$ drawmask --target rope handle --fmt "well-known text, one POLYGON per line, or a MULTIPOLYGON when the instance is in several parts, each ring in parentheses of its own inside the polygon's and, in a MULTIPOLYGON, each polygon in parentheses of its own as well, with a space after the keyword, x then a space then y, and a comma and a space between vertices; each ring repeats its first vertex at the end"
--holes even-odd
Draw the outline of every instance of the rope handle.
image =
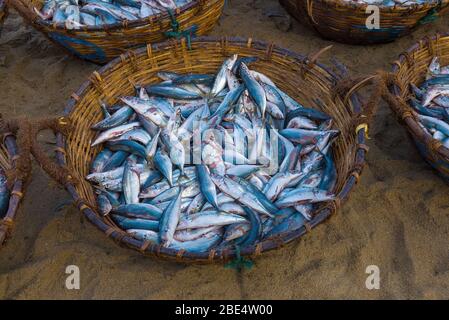
POLYGON ((54 179, 61 183, 65 183, 73 180, 67 168, 62 167, 55 165, 37 143, 37 136, 40 131, 44 129, 51 129, 55 132, 65 133, 69 132, 69 124, 66 118, 42 119, 31 121, 24 117, 13 118, 5 120, 0 113, 0 136, 4 136, 5 144, 9 142, 5 139, 13 139, 15 136, 15 143, 17 150, 17 154, 11 158, 12 164, 11 168, 4 169, 7 179, 8 187, 11 193, 8 212, 4 218, 0 220, 0 245, 6 240, 10 232, 18 204, 23 195, 22 190, 26 189, 26 185, 30 180, 32 172, 32 161, 31 156, 32 154, 44 170, 54 179))
POLYGON ((350 89, 348 91, 344 99, 345 103, 348 103, 351 96, 358 91, 365 87, 370 85, 374 86, 374 90, 364 104, 362 102, 362 108, 361 112, 356 119, 355 124, 355 130, 357 134, 360 130, 364 129, 364 134, 366 139, 370 139, 368 134, 369 130, 369 126, 380 103, 382 87, 380 83, 379 75, 371 75, 357 83, 350 89))
POLYGON ((390 91, 390 88, 394 86, 400 88, 397 80, 395 74, 387 72, 383 72, 381 76, 382 80, 381 85, 382 88, 381 93, 382 99, 386 102, 394 109, 396 113, 400 115, 400 119, 404 121, 407 117, 416 118, 416 113, 412 110, 408 104, 390 91))
POLYGON ((3 121, 0 114, 0 133, 7 133, 11 132, 17 136, 16 141, 18 148, 18 156, 15 160, 15 164, 12 169, 6 172, 9 183, 13 183, 18 179, 23 180, 25 183, 31 175, 32 168, 31 161, 31 154, 36 160, 44 171, 48 173, 53 179, 64 185, 66 182, 74 182, 73 174, 72 176, 66 167, 62 167, 54 163, 47 155, 37 141, 37 136, 39 132, 46 129, 50 129, 54 132, 60 132, 66 135, 70 130, 70 125, 67 119, 63 117, 55 118, 44 118, 31 121, 25 118, 14 118, 7 121, 3 121))
POLYGON ((49 157, 42 147, 37 141, 37 136, 39 132, 46 129, 50 129, 55 133, 61 133, 66 136, 71 130, 71 126, 69 120, 64 117, 59 117, 57 118, 46 118, 33 121, 32 126, 31 137, 32 141, 31 152, 34 157, 41 167, 49 176, 60 184, 65 185, 68 183, 75 183, 79 182, 66 166, 61 166, 49 157))
POLYGON ((32 5, 26 5, 24 1, 22 0, 8 0, 8 6, 9 6, 15 9, 17 8, 17 11, 27 19, 33 23, 41 19, 37 13, 33 9, 32 5))
POLYGON ((12 159, 12 167, 4 170, 7 178, 7 184, 9 189, 11 190, 16 181, 22 180, 25 185, 28 182, 31 175, 32 168, 31 159, 31 149, 30 128, 29 121, 23 117, 4 120, 2 115, 0 113, 0 134, 4 136, 4 141, 6 144, 6 139, 11 136, 15 136, 16 138, 17 153, 12 159))
POLYGON ((345 105, 348 105, 350 98, 359 91, 368 86, 372 86, 373 90, 365 101, 361 101, 362 107, 360 111, 356 115, 353 121, 353 126, 357 135, 360 130, 364 129, 365 138, 369 139, 368 133, 369 129, 369 124, 371 123, 378 106, 379 106, 383 90, 381 71, 368 77, 364 76, 354 78, 350 77, 345 67, 334 61, 341 74, 341 78, 338 83, 334 86, 333 91, 334 99, 338 96, 342 99, 345 105))

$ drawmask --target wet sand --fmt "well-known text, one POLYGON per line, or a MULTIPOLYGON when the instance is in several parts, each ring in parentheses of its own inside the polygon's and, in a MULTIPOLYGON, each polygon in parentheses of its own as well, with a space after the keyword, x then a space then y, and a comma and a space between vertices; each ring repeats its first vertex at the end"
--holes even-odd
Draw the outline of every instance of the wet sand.
MULTIPOLYGON (((371 299, 410 298, 448 298, 449 274, 449 208, 448 187, 420 157, 413 145, 386 105, 381 104, 370 133, 368 162, 361 180, 340 212, 325 224, 319 226, 299 241, 257 259, 253 268, 240 273, 222 266, 186 266, 142 256, 136 252, 119 247, 88 223, 71 204, 71 198, 36 167, 17 220, 12 239, 0 251, 0 299, 96 299, 101 298, 140 299, 258 299, 367 298, 371 299), (73 264, 79 266, 81 274, 81 290, 66 290, 65 285, 65 267, 73 264), (370 265, 378 265, 381 273, 380 290, 367 290, 365 268, 370 265)), ((67 99, 98 66, 68 56, 23 22, 13 11, 5 24, 0 41, 0 81, 0 112, 6 116, 27 115, 31 116, 59 115, 67 99)), ((294 20, 290 31, 281 31, 267 14, 279 8, 276 0, 262 1, 230 0, 219 24, 211 34, 219 36, 239 36, 265 40, 304 54, 332 44, 332 53, 355 74, 369 74, 378 69, 388 69, 397 55, 424 36, 444 31, 449 18, 440 19, 436 24, 425 26, 413 34, 391 44, 365 47, 343 45, 323 40, 294 20)), ((43 135, 43 141, 52 141, 51 136, 43 135)))

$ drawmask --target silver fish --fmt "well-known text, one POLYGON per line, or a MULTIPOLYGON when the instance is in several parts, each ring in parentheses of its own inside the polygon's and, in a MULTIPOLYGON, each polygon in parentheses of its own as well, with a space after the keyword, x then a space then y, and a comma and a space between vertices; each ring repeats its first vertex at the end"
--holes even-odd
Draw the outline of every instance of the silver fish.
POLYGON ((224 89, 227 83, 227 79, 226 75, 228 71, 232 69, 237 59, 237 55, 233 55, 232 57, 226 60, 225 61, 222 65, 216 77, 215 81, 211 90, 211 95, 215 97, 218 93, 224 89))
POLYGON ((128 160, 125 165, 123 173, 123 186, 124 196, 126 204, 132 204, 139 203, 140 182, 139 178, 139 174, 137 170, 133 167, 134 163, 128 160))
POLYGON ((180 216, 181 210, 181 191, 178 186, 178 194, 177 196, 164 211, 160 221, 159 230, 160 228, 159 238, 160 242, 165 246, 169 246, 173 240, 174 234, 177 228, 180 216))
POLYGON ((205 228, 213 226, 220 226, 243 222, 247 220, 239 215, 230 214, 216 211, 207 211, 205 212, 200 212, 192 215, 184 216, 181 218, 177 227, 177 230, 193 229, 200 228, 205 228))
POLYGON ((91 146, 95 146, 100 144, 106 141, 119 137, 127 132, 137 128, 140 126, 140 122, 134 122, 126 124, 113 128, 112 128, 101 133, 94 141, 91 145, 91 146))
POLYGON ((270 216, 272 216, 265 208, 257 199, 254 195, 248 192, 245 188, 234 181, 226 177, 215 174, 211 174, 211 179, 221 191, 227 194, 244 205, 245 205, 258 212, 270 216))
POLYGON ((331 201, 335 199, 335 196, 329 194, 325 191, 320 190, 300 189, 295 189, 287 194, 285 197, 278 199, 275 203, 276 206, 280 208, 285 208, 298 205, 300 204, 322 202, 331 201))

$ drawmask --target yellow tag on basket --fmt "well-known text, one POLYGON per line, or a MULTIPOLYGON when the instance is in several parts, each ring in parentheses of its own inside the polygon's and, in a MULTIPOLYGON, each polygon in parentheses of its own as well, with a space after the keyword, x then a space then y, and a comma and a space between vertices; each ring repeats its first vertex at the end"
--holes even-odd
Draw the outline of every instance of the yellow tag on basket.
POLYGON ((60 125, 67 125, 68 123, 67 119, 64 117, 60 117, 58 120, 60 125))
POLYGON ((365 137, 366 139, 370 139, 369 135, 368 134, 368 125, 367 123, 363 123, 359 125, 356 127, 356 131, 357 135, 358 133, 361 129, 365 129, 365 137))

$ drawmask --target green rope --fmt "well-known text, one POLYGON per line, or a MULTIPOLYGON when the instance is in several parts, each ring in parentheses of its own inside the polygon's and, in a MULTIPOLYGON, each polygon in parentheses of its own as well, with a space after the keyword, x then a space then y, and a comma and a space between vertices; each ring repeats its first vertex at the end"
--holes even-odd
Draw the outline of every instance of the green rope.
POLYGON ((232 269, 240 270, 245 269, 250 269, 252 268, 254 264, 252 260, 242 257, 241 254, 240 247, 237 245, 235 246, 236 250, 236 258, 225 265, 225 268, 232 269))
POLYGON ((427 24, 433 22, 437 20, 439 16, 438 15, 438 14, 440 7, 436 7, 438 8, 433 8, 433 9, 429 11, 429 13, 420 20, 419 23, 421 25, 427 24))
POLYGON ((174 39, 186 38, 189 51, 191 48, 191 41, 192 35, 195 36, 198 28, 197 25, 194 25, 185 30, 184 31, 180 30, 180 25, 171 9, 167 9, 168 13, 170 17, 171 23, 171 27, 172 31, 170 31, 164 32, 164 35, 169 38, 176 38, 174 39))

